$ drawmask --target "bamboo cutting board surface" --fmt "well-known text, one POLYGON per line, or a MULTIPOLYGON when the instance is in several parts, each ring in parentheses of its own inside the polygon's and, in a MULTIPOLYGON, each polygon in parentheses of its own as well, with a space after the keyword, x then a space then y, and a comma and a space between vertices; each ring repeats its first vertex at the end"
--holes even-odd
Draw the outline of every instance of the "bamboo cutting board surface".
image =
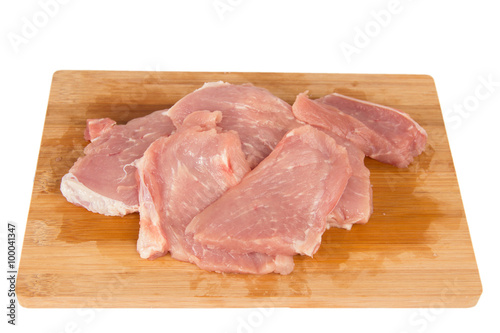
POLYGON ((225 73, 61 71, 54 73, 29 212, 17 284, 18 301, 25 307, 407 307, 469 307, 476 305, 482 289, 434 82, 431 77, 423 75, 308 74, 290 73, 225 73), (209 273, 191 264, 176 261, 167 256, 151 261, 141 259, 136 251, 139 215, 132 214, 122 218, 101 216, 68 203, 59 190, 60 180, 82 153, 86 143, 83 134, 87 118, 109 117, 120 123, 169 107, 186 94, 198 88, 205 82, 219 80, 237 83, 249 82, 267 89, 291 104, 298 93, 308 90, 312 98, 335 92, 397 108, 408 113, 427 130, 429 136, 427 148, 407 169, 400 169, 366 158, 373 186, 374 212, 368 224, 354 226, 351 231, 333 229, 326 231, 320 248, 314 258, 295 256, 295 271, 286 277, 275 274, 261 276, 209 273))

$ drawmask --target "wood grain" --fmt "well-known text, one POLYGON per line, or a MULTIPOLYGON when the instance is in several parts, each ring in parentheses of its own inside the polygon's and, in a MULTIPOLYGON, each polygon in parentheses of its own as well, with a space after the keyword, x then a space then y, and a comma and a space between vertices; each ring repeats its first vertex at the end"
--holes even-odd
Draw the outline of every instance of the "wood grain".
POLYGON ((469 307, 476 304, 482 289, 434 82, 431 77, 423 75, 310 74, 290 73, 107 72, 96 71, 58 71, 53 77, 25 237, 17 285, 18 300, 25 307, 350 307, 469 307), (367 225, 353 227, 351 231, 332 229, 324 234, 321 248, 313 258, 295 256, 296 267, 292 275, 282 276, 274 274, 262 276, 208 273, 191 264, 175 261, 168 256, 151 261, 141 259, 137 253, 138 215, 134 214, 122 218, 100 216, 68 203, 59 191, 60 180, 81 154, 86 144, 83 137, 86 118, 109 117, 123 123, 129 120, 172 105, 180 98, 207 82, 217 80, 239 83, 249 82, 268 89, 291 104, 298 93, 308 90, 313 98, 336 92, 397 108, 408 113, 426 129, 429 135, 427 148, 408 169, 399 169, 368 159, 374 195, 374 214, 367 225))

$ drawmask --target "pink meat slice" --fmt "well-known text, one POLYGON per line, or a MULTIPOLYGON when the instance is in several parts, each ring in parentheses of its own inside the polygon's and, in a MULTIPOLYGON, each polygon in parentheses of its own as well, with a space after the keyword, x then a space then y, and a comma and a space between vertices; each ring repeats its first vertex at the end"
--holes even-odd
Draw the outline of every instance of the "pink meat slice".
POLYGON ((345 148, 336 144, 335 140, 326 134, 310 126, 306 125, 292 130, 284 136, 270 155, 242 179, 239 184, 231 188, 216 201, 196 216, 186 228, 186 233, 204 245, 239 252, 259 252, 271 255, 287 255, 302 254, 312 256, 319 248, 322 235, 327 227, 326 218, 336 205, 342 194, 351 175, 351 170, 345 148))
POLYGON ((426 131, 406 113, 393 108, 345 96, 337 93, 333 93, 317 100, 318 103, 330 106, 327 111, 331 113, 340 112, 342 116, 330 116, 324 119, 330 119, 329 126, 335 126, 335 120, 339 118, 346 118, 344 115, 350 116, 373 131, 374 135, 363 136, 368 131, 360 130, 360 125, 351 120, 351 127, 360 132, 348 132, 349 136, 359 135, 360 137, 355 140, 367 155, 379 161, 399 167, 406 167, 412 162, 414 157, 419 155, 425 148, 427 137, 426 131))
POLYGON ((195 111, 202 110, 214 111, 218 110, 222 112, 223 118, 219 126, 225 130, 233 130, 238 133, 243 145, 243 150, 252 168, 268 155, 285 134, 291 129, 299 125, 294 118, 290 105, 272 94, 268 90, 248 84, 236 85, 220 82, 211 82, 206 84, 199 89, 187 95, 176 103, 168 112, 177 128, 181 125, 186 116, 195 111))
POLYGON ((123 125, 112 125, 110 120, 91 121, 89 125, 89 137, 93 141, 84 148, 84 156, 80 157, 66 175, 61 179, 61 191, 68 201, 94 212, 106 215, 122 216, 126 214, 138 211, 139 206, 138 195, 138 189, 135 177, 135 168, 132 163, 142 156, 151 143, 162 136, 169 135, 176 129, 164 109, 143 117, 134 119, 123 125), (95 124, 100 130, 94 129, 95 124))
POLYGON ((115 121, 109 118, 102 118, 98 119, 87 119, 87 125, 85 130, 84 135, 85 140, 89 141, 93 141, 100 136, 105 132, 113 127, 116 123, 115 121))
POLYGON ((327 220, 330 227, 336 227, 350 230, 353 224, 362 224, 367 223, 373 211, 372 190, 370 179, 370 170, 365 166, 364 161, 365 155, 361 150, 347 140, 343 140, 335 135, 331 134, 337 143, 345 147, 347 152, 352 171, 352 175, 348 182, 346 187, 337 205, 334 209, 328 216, 327 220))
POLYGON ((365 153, 354 143, 349 140, 349 130, 356 133, 356 127, 352 126, 351 119, 355 124, 360 126, 361 130, 366 132, 366 137, 374 134, 363 125, 359 125, 356 121, 347 116, 343 117, 336 112, 332 112, 327 108, 308 98, 306 94, 299 94, 293 106, 294 115, 299 119, 322 130, 336 140, 337 143, 345 147, 348 154, 349 160, 352 170, 352 175, 336 207, 328 216, 328 226, 347 229, 350 230, 353 224, 364 224, 368 221, 373 211, 372 193, 372 189, 370 181, 370 171, 364 164, 365 153))
POLYGON ((170 252, 172 257, 178 260, 191 262, 206 270, 220 272, 228 272, 262 274, 274 272, 288 274, 293 268, 293 259, 289 256, 271 256, 254 251, 245 253, 234 253, 224 250, 209 248, 197 242, 190 236, 185 234, 185 228, 194 217, 218 198, 227 190, 238 183, 250 168, 241 147, 241 143, 236 132, 222 132, 215 124, 220 121, 221 112, 198 111, 189 115, 176 133, 168 137, 163 137, 152 143, 141 159, 137 161, 137 174, 140 185, 139 195, 140 209, 140 229, 137 248, 142 258, 154 259, 170 252))

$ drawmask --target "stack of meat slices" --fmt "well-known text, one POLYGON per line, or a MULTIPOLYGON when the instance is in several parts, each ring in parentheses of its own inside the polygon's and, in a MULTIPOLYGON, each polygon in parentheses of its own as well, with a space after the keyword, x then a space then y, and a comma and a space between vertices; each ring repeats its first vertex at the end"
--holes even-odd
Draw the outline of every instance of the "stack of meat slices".
POLYGON ((84 154, 62 179, 61 191, 69 201, 97 213, 120 216, 136 211, 140 212, 140 227, 137 249, 142 258, 154 259, 169 253, 175 259, 192 263, 208 271, 260 274, 272 273, 289 274, 293 269, 293 255, 313 256, 320 246, 322 234, 330 227, 351 228, 353 224, 367 223, 373 210, 369 170, 364 165, 365 156, 399 167, 406 167, 424 150, 427 137, 426 131, 402 111, 333 93, 313 101, 305 94, 298 94, 293 107, 264 89, 249 84, 237 85, 219 82, 207 84, 178 101, 172 108, 155 112, 145 117, 135 119, 124 125, 117 125, 109 118, 88 120, 84 138, 92 142, 84 149, 84 154))

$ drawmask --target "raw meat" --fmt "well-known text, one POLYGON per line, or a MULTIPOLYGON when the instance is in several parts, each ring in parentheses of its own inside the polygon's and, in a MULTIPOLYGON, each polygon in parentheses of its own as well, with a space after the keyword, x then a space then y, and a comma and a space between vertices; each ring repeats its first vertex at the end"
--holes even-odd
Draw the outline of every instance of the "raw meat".
POLYGON ((405 113, 398 110, 334 93, 312 101, 305 94, 298 94, 293 107, 264 89, 249 84, 237 85, 221 82, 211 82, 181 99, 169 110, 162 110, 120 126, 110 118, 88 119, 84 137, 91 142, 61 182, 61 191, 68 201, 104 215, 122 215, 140 211, 140 225, 137 249, 142 258, 153 259, 170 253, 172 258, 193 263, 208 271, 259 274, 275 273, 288 274, 294 269, 293 254, 313 256, 319 248, 324 231, 330 227, 350 229, 354 223, 366 223, 373 211, 370 172, 364 164, 365 156, 400 167, 406 167, 424 150, 427 138, 426 131, 405 113))
POLYGON ((232 253, 228 251, 208 248, 194 241, 192 237, 185 234, 185 229, 193 217, 214 201, 232 186, 236 185, 250 169, 243 153, 238 135, 234 132, 222 132, 215 124, 220 121, 221 112, 200 111, 190 114, 176 133, 168 137, 163 137, 152 143, 141 159, 137 161, 137 173, 140 184, 139 194, 140 210, 140 230, 137 248, 142 258, 153 259, 170 252, 172 257, 178 260, 192 262, 204 269, 213 271, 262 274, 273 272, 288 274, 293 268, 293 259, 288 256, 270 256, 252 251, 248 253, 232 253))
POLYGON ((87 119, 87 124, 86 129, 84 133, 85 140, 89 141, 93 141, 100 136, 105 132, 113 127, 116 123, 115 121, 109 118, 103 118, 99 119, 87 119))
POLYGON ((187 115, 195 111, 202 110, 214 111, 218 110, 222 112, 223 118, 219 126, 225 130, 232 130, 237 131, 243 145, 243 150, 252 168, 268 155, 285 134, 291 129, 299 126, 292 113, 291 106, 265 89, 248 84, 236 85, 220 82, 212 82, 187 95, 176 103, 168 112, 175 125, 179 127, 187 115))
POLYGON ((287 255, 302 254, 312 256, 319 248, 322 235, 327 226, 326 217, 334 208, 342 194, 351 174, 351 170, 345 148, 337 145, 331 137, 310 126, 306 125, 295 129, 286 134, 269 156, 265 159, 237 185, 231 188, 216 201, 193 219, 186 229, 186 233, 202 244, 237 252, 260 252, 272 255, 287 255))
POLYGON ((426 131, 407 114, 398 110, 388 107, 334 93, 316 100, 318 102, 331 106, 356 119, 379 136, 378 140, 369 141, 363 144, 364 148, 365 154, 382 162, 388 163, 398 167, 406 167, 412 162, 414 157, 418 155, 424 150, 427 138, 426 131))
MULTIPOLYGON (((132 164, 136 159, 140 158, 151 143, 161 136, 170 135, 175 129, 173 123, 166 114, 166 110, 161 110, 144 117, 131 120, 125 125, 108 125, 112 123, 106 120, 98 123, 109 124, 96 131, 89 129, 89 137, 93 141, 83 149, 85 156, 79 158, 66 175, 62 178, 61 191, 68 201, 94 212, 106 215, 117 215, 122 216, 126 214, 138 211, 138 190, 135 175, 135 168, 132 164)), ((93 126, 91 121, 90 128, 93 126)))
POLYGON ((373 211, 372 193, 372 189, 370 181, 370 171, 364 164, 365 155, 362 151, 350 142, 342 139, 330 133, 337 143, 345 147, 348 155, 350 165, 352 169, 352 175, 348 182, 346 187, 336 207, 328 216, 327 220, 330 227, 338 227, 350 230, 353 224, 364 224, 368 221, 373 211))

